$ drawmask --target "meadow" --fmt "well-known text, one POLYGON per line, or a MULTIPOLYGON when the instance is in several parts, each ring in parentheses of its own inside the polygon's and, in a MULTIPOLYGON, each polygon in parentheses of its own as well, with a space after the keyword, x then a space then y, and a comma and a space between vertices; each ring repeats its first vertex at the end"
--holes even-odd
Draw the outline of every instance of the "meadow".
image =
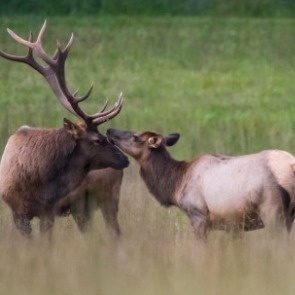
MULTIPOLYGON (((64 44, 72 31, 76 37, 66 65, 69 88, 86 91, 92 81, 94 85, 93 95, 83 104, 84 109, 95 110, 108 98, 113 103, 122 90, 125 98, 123 109, 120 115, 100 128, 101 132, 110 127, 140 131, 153 130, 163 133, 179 132, 181 136, 179 143, 170 149, 176 159, 189 159, 205 153, 216 153, 238 155, 272 148, 283 149, 295 154, 295 20, 286 18, 247 18, 105 17, 50 17, 44 41, 47 52, 54 52, 56 38, 64 44)), ((91 230, 85 235, 80 234, 71 218, 57 218, 51 242, 39 236, 36 221, 33 241, 25 241, 15 232, 7 205, 0 203, 0 294, 162 294, 293 294, 295 287, 294 272, 295 262, 295 228, 288 237, 263 230, 246 234, 243 238, 234 240, 222 232, 212 232, 204 245, 196 241, 186 216, 174 208, 162 208, 150 195, 140 179, 137 165, 133 160, 126 171, 122 189, 119 218, 123 234, 119 243, 109 240, 100 213, 96 214, 91 230)), ((9 135, 22 125, 49 127, 61 127, 63 117, 74 119, 59 105, 42 77, 25 65, 0 60, 0 151, 2 152, 9 135)), ((6 17, 0 16, 0 48, 10 53, 22 54, 26 51, 6 34, 6 26, 25 38, 31 29, 36 35, 44 20, 39 16, 6 17)))

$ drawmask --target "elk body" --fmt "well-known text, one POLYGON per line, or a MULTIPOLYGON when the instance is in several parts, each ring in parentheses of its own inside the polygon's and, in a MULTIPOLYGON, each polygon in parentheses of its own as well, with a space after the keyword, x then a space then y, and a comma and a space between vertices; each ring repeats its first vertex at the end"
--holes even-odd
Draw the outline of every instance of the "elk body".
POLYGON ((106 136, 124 152, 136 159, 140 166, 140 173, 149 190, 163 206, 176 206, 186 213, 190 220, 197 238, 204 239, 209 229, 243 231, 249 231, 259 229, 265 226, 274 227, 283 225, 290 232, 295 215, 295 176, 294 172, 295 158, 287 152, 278 150, 267 150, 259 153, 234 157, 210 154, 202 156, 189 162, 176 160, 171 157, 166 148, 176 143, 179 138, 179 134, 172 134, 166 137, 153 132, 134 133, 134 132, 109 129, 106 136))
POLYGON ((107 228, 112 236, 117 237, 121 234, 119 223, 117 219, 122 179, 123 181, 123 170, 121 170, 110 168, 95 170, 89 172, 80 185, 66 196, 58 201, 55 206, 55 214, 60 216, 72 215, 81 232, 85 232, 88 228, 89 223, 96 209, 100 209, 102 213, 107 228))
POLYGON ((33 217, 40 217, 40 230, 45 231, 51 228, 54 222, 55 204, 61 199, 78 187, 90 171, 110 167, 116 169, 122 169, 128 166, 128 159, 114 145, 110 144, 105 136, 98 132, 97 126, 114 117, 120 112, 123 101, 121 94, 114 107, 106 111, 106 105, 99 111, 92 115, 87 114, 80 108, 79 103, 89 97, 92 87, 84 97, 76 97, 77 93, 71 94, 66 84, 65 73, 65 62, 73 41, 73 34, 63 50, 58 42, 56 51, 52 57, 48 56, 42 45, 42 39, 46 26, 45 21, 35 42, 33 42, 31 33, 28 41, 21 38, 8 29, 10 36, 24 46, 28 47, 27 56, 14 56, 1 51, 0 56, 10 60, 26 63, 41 74, 46 80, 61 104, 71 113, 75 115, 81 120, 76 124, 64 118, 64 127, 54 129, 34 128, 22 125, 8 140, 0 164, 0 195, 11 208, 15 224, 22 234, 31 235, 31 227, 30 222, 33 217), (34 55, 39 57, 45 65, 38 63, 34 55))

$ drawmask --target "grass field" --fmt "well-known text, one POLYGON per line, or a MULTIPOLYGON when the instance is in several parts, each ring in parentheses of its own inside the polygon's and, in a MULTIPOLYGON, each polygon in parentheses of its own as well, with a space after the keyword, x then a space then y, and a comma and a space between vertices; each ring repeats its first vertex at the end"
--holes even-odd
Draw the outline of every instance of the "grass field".
MULTIPOLYGON (((67 63, 68 83, 73 90, 80 87, 82 93, 94 81, 94 93, 84 105, 85 109, 97 109, 107 96, 113 103, 121 90, 125 95, 124 106, 120 116, 101 127, 102 132, 111 126, 124 129, 141 130, 150 129, 165 133, 181 132, 181 141, 170 150, 177 159, 189 159, 199 154, 208 153, 243 154, 270 148, 280 148, 295 154, 295 19, 137 18, 114 17, 92 18, 49 18, 44 44, 48 52, 53 52, 56 38, 64 42, 73 31, 76 39, 67 63)), ((125 172, 119 218, 123 233, 122 239, 118 245, 108 240, 100 214, 96 214, 91 231, 84 236, 79 233, 70 218, 57 219, 52 242, 40 238, 36 228, 35 239, 27 243, 15 233, 8 208, 2 203, 0 210, 0 294, 195 294, 294 294, 295 240, 294 229, 289 238, 264 231, 250 233, 240 240, 232 240, 224 233, 217 232, 210 234, 207 244, 196 243, 187 219, 179 210, 161 208, 149 194, 139 178, 134 161, 125 172)), ((41 77, 27 66, 0 60, 0 147, 2 151, 8 136, 21 125, 52 127, 61 126, 63 117, 72 118, 58 104, 41 77)), ((40 17, 26 17, 8 18, 1 16, 0 21, 0 48, 11 53, 24 53, 23 49, 7 36, 4 28, 9 27, 22 36, 27 36, 30 30, 37 33, 44 20, 40 17)))

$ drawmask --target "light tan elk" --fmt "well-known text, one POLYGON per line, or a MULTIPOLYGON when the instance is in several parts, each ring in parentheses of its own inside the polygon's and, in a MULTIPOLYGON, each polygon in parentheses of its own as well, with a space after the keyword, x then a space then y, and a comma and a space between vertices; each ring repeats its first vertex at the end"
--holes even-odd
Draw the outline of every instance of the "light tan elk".
POLYGON ((101 211, 109 233, 114 237, 118 237, 121 233, 120 227, 117 218, 120 197, 121 185, 123 178, 123 170, 121 170, 110 168, 94 170, 89 172, 81 184, 73 191, 66 196, 59 200, 56 204, 55 214, 60 216, 72 215, 81 232, 85 232, 88 228, 90 222, 95 210, 99 208, 101 211))
POLYGON ((295 158, 287 152, 278 150, 267 150, 259 153, 235 157, 207 154, 189 162, 175 160, 171 157, 166 148, 175 144, 179 138, 179 134, 172 134, 165 137, 159 134, 152 132, 137 133, 113 129, 109 129, 106 134, 110 141, 119 147, 122 151, 136 159, 140 166, 140 173, 149 190, 162 205, 167 206, 173 205, 178 207, 188 215, 197 238, 204 239, 210 229, 242 231, 248 231, 270 226, 284 225, 290 232, 295 215, 295 177, 294 172, 295 158))
POLYGON ((89 115, 80 108, 79 103, 88 98, 91 93, 92 87, 84 97, 77 97, 77 92, 72 94, 67 87, 65 75, 65 62, 73 41, 73 34, 63 50, 57 41, 57 49, 51 58, 42 47, 42 38, 46 28, 45 21, 35 42, 31 33, 28 41, 23 39, 8 29, 10 36, 24 46, 29 47, 26 56, 14 56, 1 51, 0 56, 10 60, 25 63, 41 74, 46 80, 61 104, 71 113, 81 119, 77 124, 65 119, 63 128, 54 129, 34 128, 26 126, 22 126, 9 138, 2 156, 0 167, 0 195, 11 208, 15 224, 22 234, 31 236, 31 218, 40 217, 40 231, 46 231, 52 227, 54 220, 54 210, 56 202, 71 192, 79 186, 89 172, 98 169, 110 167, 116 169, 122 169, 128 166, 128 159, 114 145, 110 144, 105 136, 98 132, 97 126, 115 117, 121 110, 123 99, 121 95, 114 107, 106 111, 106 106, 95 114, 89 115), (38 63, 34 56, 39 57, 45 64, 38 63))

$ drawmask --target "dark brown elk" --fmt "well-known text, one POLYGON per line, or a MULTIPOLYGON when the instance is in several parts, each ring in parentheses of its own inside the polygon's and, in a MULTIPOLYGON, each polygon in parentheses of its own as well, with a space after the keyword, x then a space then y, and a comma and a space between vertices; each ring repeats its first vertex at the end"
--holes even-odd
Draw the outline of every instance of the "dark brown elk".
POLYGON ((290 232, 295 216, 295 176, 294 172, 295 158, 287 152, 278 150, 266 150, 259 153, 234 157, 228 156, 207 154, 189 162, 176 160, 171 157, 166 148, 175 144, 179 138, 179 134, 172 134, 166 137, 153 132, 146 132, 138 133, 113 129, 109 129, 106 136, 124 152, 136 159, 140 166, 140 173, 149 190, 162 205, 167 206, 173 205, 178 207, 188 215, 197 238, 204 239, 209 229, 226 230, 232 230, 236 232, 255 230, 267 226, 271 228, 284 227, 290 232))
POLYGON ((122 169, 128 166, 128 159, 114 145, 110 144, 105 136, 98 132, 97 127, 101 124, 113 118, 120 112, 123 101, 122 94, 112 109, 106 110, 106 105, 101 110, 94 114, 86 114, 78 104, 88 98, 91 93, 92 87, 84 97, 77 97, 77 92, 72 94, 66 85, 65 70, 65 64, 73 39, 73 34, 63 50, 58 42, 57 49, 51 58, 42 47, 42 40, 46 27, 45 21, 35 42, 31 33, 28 41, 23 39, 8 29, 10 36, 24 46, 28 47, 28 53, 24 56, 11 55, 1 51, 0 56, 10 60, 25 63, 41 74, 46 80, 61 104, 71 113, 80 119, 78 123, 74 123, 64 118, 64 127, 55 129, 34 128, 26 126, 22 126, 9 138, 2 156, 0 167, 0 195, 11 208, 15 224, 22 234, 30 237, 32 228, 30 222, 33 217, 40 217, 40 231, 46 231, 52 227, 54 220, 54 210, 56 202, 78 187, 90 171, 110 167, 116 169, 122 169), (35 56, 41 59, 43 63, 39 63, 35 56))

